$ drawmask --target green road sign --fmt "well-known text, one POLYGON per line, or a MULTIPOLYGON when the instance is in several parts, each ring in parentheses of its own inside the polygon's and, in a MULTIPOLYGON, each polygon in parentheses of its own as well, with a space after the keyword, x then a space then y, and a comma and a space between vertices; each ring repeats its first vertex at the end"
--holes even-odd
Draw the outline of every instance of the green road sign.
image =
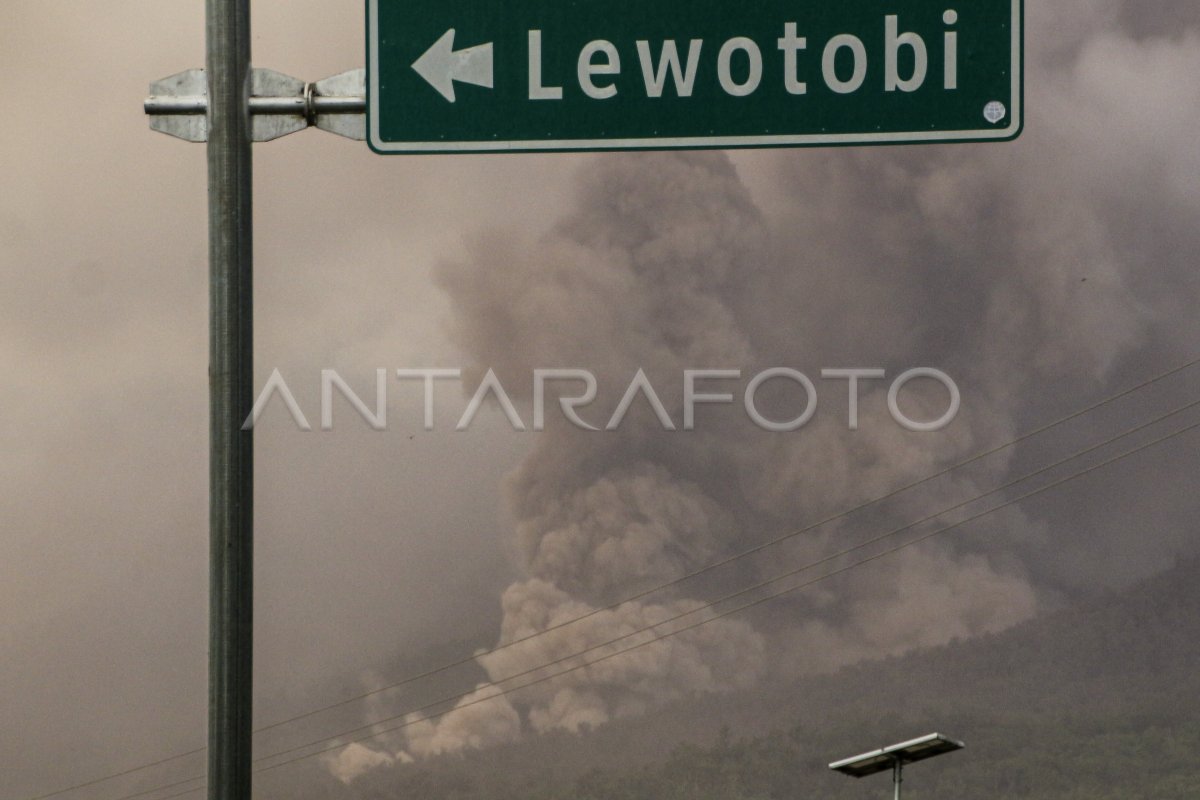
POLYGON ((490 4, 476 0, 368 0, 368 142, 379 153, 476 152, 743 147, 1007 140, 1020 134, 1022 107, 1022 0, 507 0, 490 4))

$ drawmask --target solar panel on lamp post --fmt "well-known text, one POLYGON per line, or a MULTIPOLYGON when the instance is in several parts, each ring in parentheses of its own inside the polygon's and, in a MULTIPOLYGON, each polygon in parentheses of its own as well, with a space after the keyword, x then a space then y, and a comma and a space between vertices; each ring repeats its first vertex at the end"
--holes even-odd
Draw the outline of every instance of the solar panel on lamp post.
POLYGON ((963 743, 937 733, 927 735, 831 763, 828 768, 856 778, 859 778, 885 771, 891 770, 893 775, 894 791, 895 800, 900 800, 903 768, 905 765, 964 748, 963 743))

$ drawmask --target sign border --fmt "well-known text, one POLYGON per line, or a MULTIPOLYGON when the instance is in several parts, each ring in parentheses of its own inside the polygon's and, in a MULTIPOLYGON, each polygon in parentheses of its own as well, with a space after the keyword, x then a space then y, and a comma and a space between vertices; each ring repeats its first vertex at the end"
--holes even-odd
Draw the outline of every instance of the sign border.
POLYGON ((1021 134, 1024 124, 1024 0, 1012 0, 1013 19, 1011 49, 1012 75, 1010 121, 1005 128, 973 130, 892 132, 886 133, 835 133, 825 134, 624 138, 616 139, 526 139, 498 141, 387 142, 380 139, 378 107, 380 101, 378 88, 371 79, 380 73, 374 34, 378 27, 378 0, 367 0, 366 40, 367 144, 374 153, 385 155, 589 152, 706 149, 739 149, 865 145, 943 144, 988 141, 1012 141, 1021 134))

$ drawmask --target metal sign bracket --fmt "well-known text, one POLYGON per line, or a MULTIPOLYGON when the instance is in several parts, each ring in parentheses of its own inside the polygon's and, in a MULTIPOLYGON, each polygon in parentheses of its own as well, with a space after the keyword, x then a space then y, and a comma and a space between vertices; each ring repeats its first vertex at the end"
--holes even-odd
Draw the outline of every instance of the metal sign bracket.
MULTIPOLYGON (((268 141, 312 127, 359 141, 366 139, 365 69, 354 69, 311 84, 269 69, 253 68, 251 74, 249 106, 252 139, 256 142, 268 141)), ((204 69, 190 69, 151 83, 144 105, 152 129, 191 142, 206 142, 208 129, 207 77, 204 69)))

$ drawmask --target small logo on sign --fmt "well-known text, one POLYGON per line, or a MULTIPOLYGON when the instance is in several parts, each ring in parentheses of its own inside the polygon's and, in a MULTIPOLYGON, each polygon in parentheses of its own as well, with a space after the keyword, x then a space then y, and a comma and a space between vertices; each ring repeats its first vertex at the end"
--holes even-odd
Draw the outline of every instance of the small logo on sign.
POLYGON ((984 118, 990 123, 994 124, 998 123, 1006 117, 1007 113, 1006 107, 1002 102, 996 101, 990 101, 985 107, 983 111, 984 118))

